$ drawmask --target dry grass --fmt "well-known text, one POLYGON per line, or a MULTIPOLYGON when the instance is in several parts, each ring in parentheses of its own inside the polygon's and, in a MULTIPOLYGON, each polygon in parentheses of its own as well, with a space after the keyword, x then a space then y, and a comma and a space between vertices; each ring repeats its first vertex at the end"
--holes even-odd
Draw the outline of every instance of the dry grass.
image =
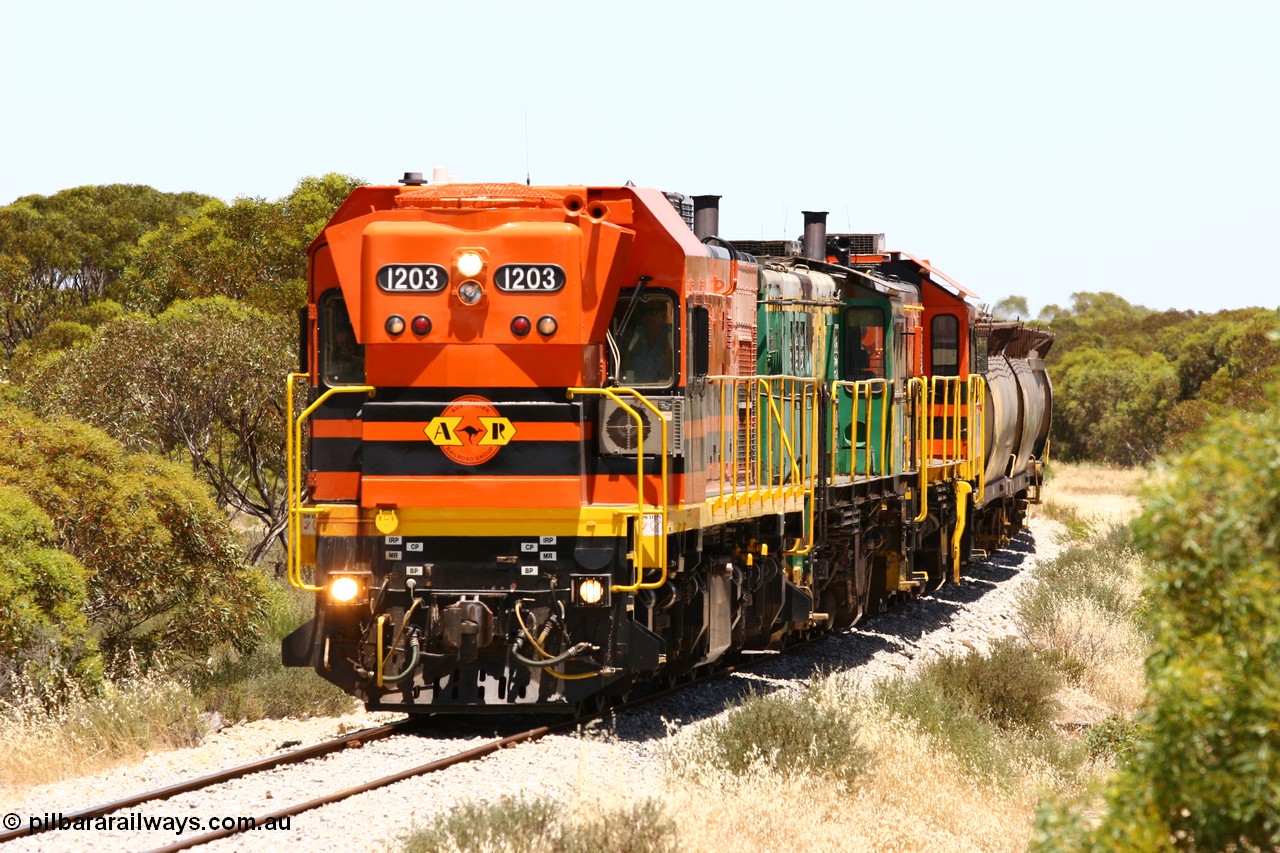
POLYGON ((1052 506, 1075 513, 1085 520, 1097 522, 1102 526, 1128 523, 1141 509, 1137 494, 1147 474, 1144 469, 1111 467, 1093 464, 1071 464, 1054 462, 1050 468, 1050 478, 1044 488, 1045 503, 1052 515, 1052 506))
POLYGON ((205 733, 196 700, 187 688, 167 678, 142 676, 118 683, 108 683, 97 694, 73 693, 55 708, 50 708, 33 696, 10 696, 0 703, 0 785, 12 794, 29 787, 89 773, 142 758, 148 751, 180 748, 197 744, 205 733))
POLYGON ((1058 650, 1080 665, 1074 680, 1076 686, 1115 713, 1131 715, 1146 696, 1143 663, 1147 650, 1146 639, 1133 624, 1117 623, 1114 616, 1089 599, 1076 598, 1062 600, 1056 619, 1031 635, 1036 644, 1058 650))
MULTIPOLYGON (((799 853, 825 851, 1021 851, 1027 849, 1038 792, 1045 784, 1061 790, 1065 784, 1055 769, 1030 757, 1020 769, 1023 782, 1012 790, 977 777, 954 757, 948 747, 907 722, 869 707, 859 715, 860 741, 874 756, 867 775, 854 789, 802 776, 786 776, 761 767, 751 774, 736 776, 681 772, 669 774, 677 781, 664 800, 676 822, 682 851, 716 853, 728 849, 747 853, 777 851, 785 838, 785 849, 799 853)), ((832 754, 831 761, 838 764, 842 756, 832 754)))

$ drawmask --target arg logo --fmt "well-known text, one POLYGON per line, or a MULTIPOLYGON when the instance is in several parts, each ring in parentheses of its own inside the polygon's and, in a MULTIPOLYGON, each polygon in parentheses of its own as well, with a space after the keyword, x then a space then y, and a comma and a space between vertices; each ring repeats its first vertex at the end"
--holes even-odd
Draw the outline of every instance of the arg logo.
POLYGON ((500 416, 490 400, 474 395, 466 395, 453 400, 438 417, 432 419, 424 428, 425 436, 450 459, 459 464, 472 466, 482 464, 493 458, 501 448, 510 442, 516 431, 509 419, 500 416))

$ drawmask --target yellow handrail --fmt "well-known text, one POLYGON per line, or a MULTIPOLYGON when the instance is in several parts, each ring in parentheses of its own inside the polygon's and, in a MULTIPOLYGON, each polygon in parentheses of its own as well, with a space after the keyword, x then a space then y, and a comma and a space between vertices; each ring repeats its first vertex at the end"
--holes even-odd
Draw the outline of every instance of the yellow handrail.
POLYGON ((838 438, 840 391, 849 392, 851 404, 850 477, 857 480, 857 429, 859 405, 864 399, 868 421, 868 432, 866 450, 866 475, 869 479, 872 475, 871 457, 876 457, 875 476, 884 476, 887 469, 892 470, 892 457, 887 457, 888 421, 890 412, 889 398, 893 384, 884 378, 857 381, 837 380, 831 383, 831 403, 830 466, 833 477, 837 472, 838 438), (882 401, 880 417, 879 440, 873 447, 870 434, 870 416, 872 399, 878 395, 882 401))
POLYGON ((625 593, 658 588, 666 584, 667 578, 668 451, 669 444, 667 419, 659 408, 642 394, 632 388, 569 388, 566 394, 571 401, 575 395, 595 395, 607 397, 637 422, 637 496, 634 557, 635 581, 628 585, 611 585, 611 591, 625 593), (643 582, 643 539, 645 535, 646 505, 644 498, 644 422, 637 411, 621 399, 620 394, 628 394, 649 409, 656 417, 661 427, 660 466, 660 502, 658 506, 659 524, 656 553, 660 576, 658 580, 650 583, 643 582))
POLYGON ((915 418, 916 457, 919 499, 920 505, 918 514, 913 520, 918 523, 925 521, 928 516, 927 485, 927 473, 931 432, 931 413, 929 403, 929 388, 921 377, 912 377, 908 384, 908 396, 915 401, 915 418))
MULTIPOLYGON (((782 511, 793 498, 807 499, 811 510, 816 489, 819 458, 818 422, 819 386, 816 378, 785 375, 711 375, 707 381, 720 395, 718 493, 707 501, 713 511, 741 512, 745 507, 751 512, 782 511)), ((806 520, 806 531, 786 553, 807 553, 812 546, 814 525, 811 514, 806 520)))
POLYGON ((970 469, 968 479, 977 479, 978 502, 980 502, 985 489, 985 469, 986 465, 985 450, 986 413, 985 399, 986 387, 985 377, 977 374, 970 374, 968 378, 969 410, 970 469))
POLYGON ((809 422, 809 446, 805 452, 805 459, 809 461, 809 486, 805 488, 806 506, 801 512, 801 519, 809 529, 809 537, 803 549, 798 546, 791 553, 802 556, 813 551, 814 526, 815 496, 818 486, 818 384, 805 382, 801 388, 805 389, 801 394, 801 405, 809 422), (814 401, 806 404, 811 392, 814 401))
POLYGON ((306 583, 302 576, 300 540, 302 515, 317 515, 327 510, 324 506, 303 507, 302 467, 302 431, 305 420, 318 408, 332 396, 344 393, 370 393, 376 391, 376 387, 367 385, 333 387, 328 389, 294 418, 295 382, 310 376, 304 373, 290 373, 287 378, 286 418, 289 426, 286 437, 287 499, 287 576, 290 584, 300 590, 318 592, 325 587, 306 583))

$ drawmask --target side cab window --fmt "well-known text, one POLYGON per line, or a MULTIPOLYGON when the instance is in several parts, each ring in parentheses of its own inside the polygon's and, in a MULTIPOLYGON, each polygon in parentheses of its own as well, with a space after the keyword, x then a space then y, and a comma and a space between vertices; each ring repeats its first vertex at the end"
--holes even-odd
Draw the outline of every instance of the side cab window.
POLYGON ((960 354, 959 320, 956 316, 948 314, 939 314, 932 318, 930 331, 931 375, 942 376, 959 376, 960 354))
POLYGON ((875 307, 849 307, 844 312, 842 349, 843 357, 842 379, 848 381, 858 381, 881 378, 885 378, 885 317, 882 309, 875 307))
POLYGON ((332 291, 322 298, 319 307, 319 345, 321 376, 324 384, 331 386, 338 385, 363 384, 365 380, 364 361, 364 346, 357 343, 352 323, 344 300, 340 292, 332 291))
POLYGON ((619 361, 618 380, 622 386, 641 388, 666 388, 674 384, 676 379, 676 331, 675 327, 676 307, 674 299, 663 293, 651 293, 635 299, 622 295, 611 324, 611 332, 618 347, 619 361))

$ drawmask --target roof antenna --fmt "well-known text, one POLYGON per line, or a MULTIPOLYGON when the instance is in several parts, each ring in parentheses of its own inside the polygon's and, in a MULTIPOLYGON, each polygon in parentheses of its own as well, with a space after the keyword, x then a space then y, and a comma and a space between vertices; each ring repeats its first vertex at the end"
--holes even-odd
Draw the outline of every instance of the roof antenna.
POLYGON ((527 94, 527 81, 525 87, 524 123, 526 150, 526 186, 531 186, 531 178, 530 157, 527 94))

